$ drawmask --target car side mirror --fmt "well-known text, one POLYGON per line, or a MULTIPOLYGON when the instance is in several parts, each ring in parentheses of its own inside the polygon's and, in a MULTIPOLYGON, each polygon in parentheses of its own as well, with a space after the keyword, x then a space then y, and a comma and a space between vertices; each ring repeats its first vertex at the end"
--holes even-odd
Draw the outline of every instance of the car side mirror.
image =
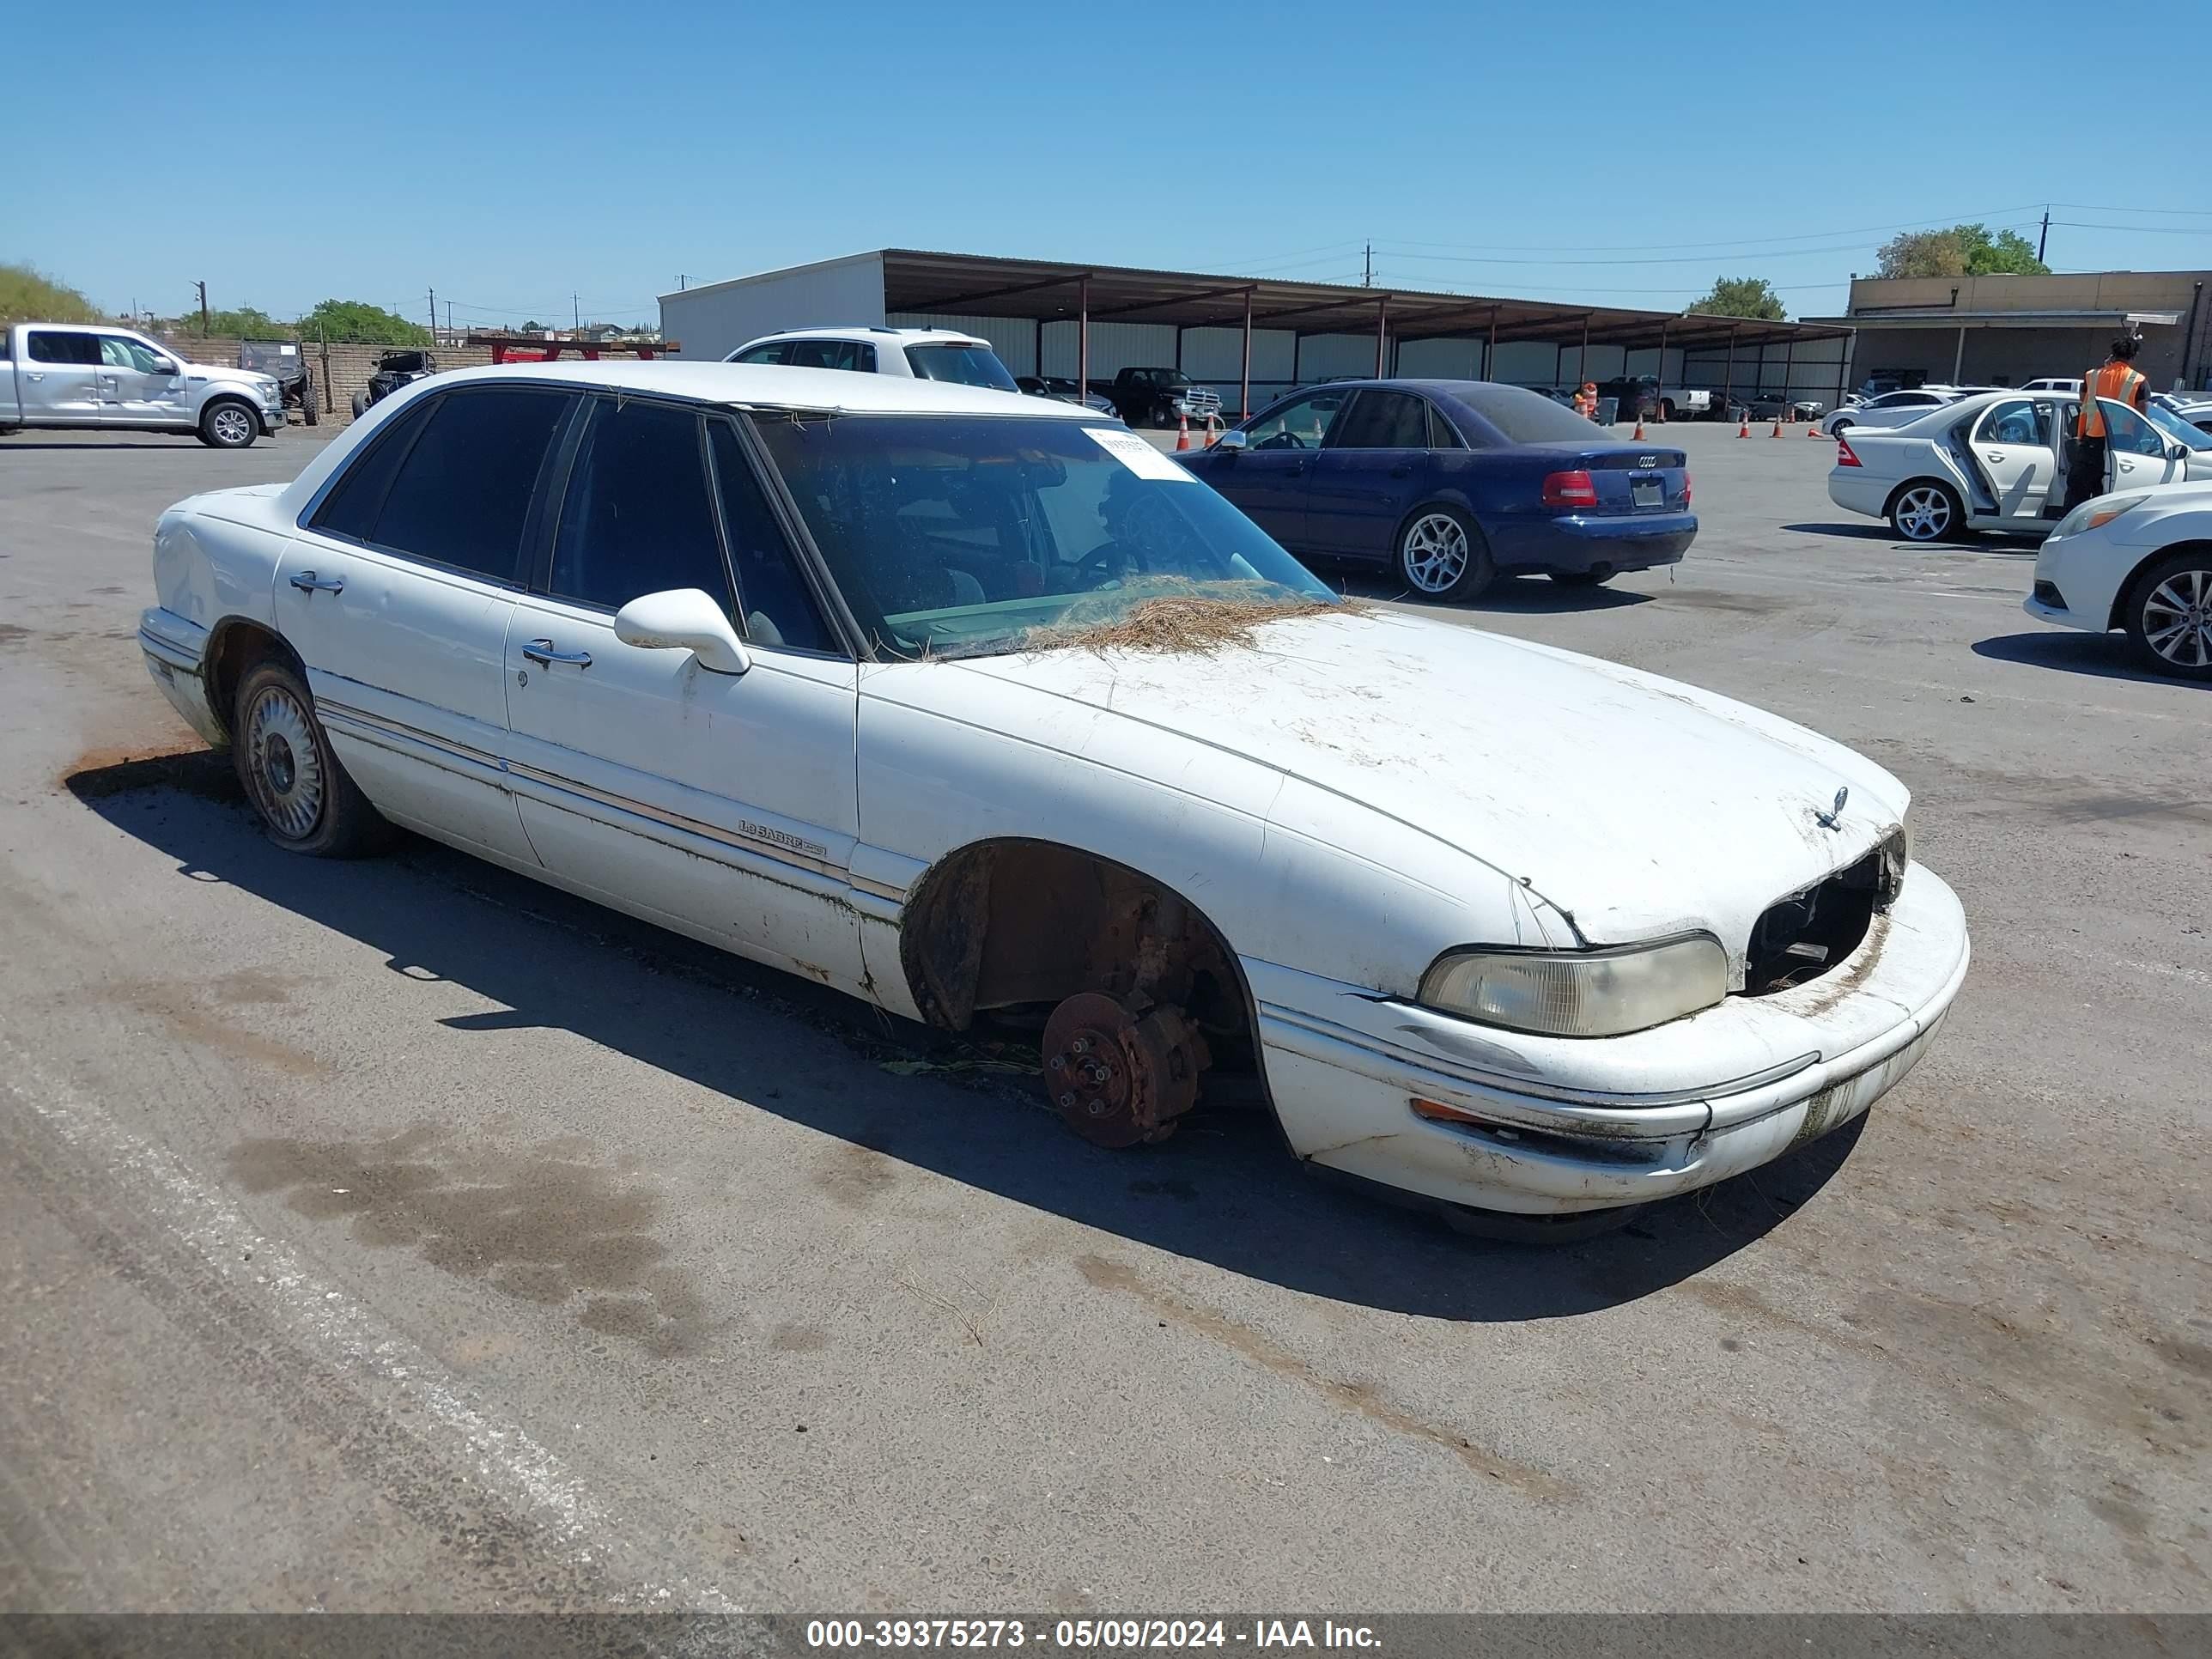
POLYGON ((1231 429, 1221 434, 1212 447, 1217 450, 1234 453, 1246 451, 1249 446, 1249 434, 1240 429, 1231 429))
POLYGON ((2170 460, 2187 460, 2193 452, 2189 445, 2178 441, 2169 444, 2166 457, 2170 460))
POLYGON ((647 649, 680 649, 690 652, 705 670, 733 676, 743 675, 752 666, 750 654, 719 604, 702 589, 688 588, 653 592, 635 599, 618 611, 612 623, 617 638, 623 643, 647 649))
POLYGON ((181 374, 182 369, 180 365, 170 360, 156 358, 150 372, 155 374, 174 378, 181 374))

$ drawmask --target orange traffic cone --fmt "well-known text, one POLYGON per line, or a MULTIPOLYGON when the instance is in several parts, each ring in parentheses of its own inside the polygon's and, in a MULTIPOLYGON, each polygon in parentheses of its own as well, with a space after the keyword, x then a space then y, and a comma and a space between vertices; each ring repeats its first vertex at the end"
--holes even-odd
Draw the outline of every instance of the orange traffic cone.
POLYGON ((1180 415, 1179 418, 1178 434, 1175 448, 1177 453, 1188 451, 1192 447, 1187 415, 1180 415))
POLYGON ((1644 441, 1646 437, 1644 422, 1639 415, 1632 436, 1632 441, 1644 441))
POLYGON ((1808 422, 1808 438, 1818 439, 1825 435, 1817 422, 1808 422))
POLYGON ((1778 418, 1773 424, 1771 437, 1778 440, 1783 436, 1781 422, 1778 418))
POLYGON ((1741 418, 1739 431, 1737 435, 1739 439, 1748 439, 1750 435, 1748 422, 1747 410, 1741 418))
POLYGON ((1215 446, 1218 441, 1221 427, 1217 416, 1209 413, 1206 418, 1204 447, 1210 449, 1215 446))

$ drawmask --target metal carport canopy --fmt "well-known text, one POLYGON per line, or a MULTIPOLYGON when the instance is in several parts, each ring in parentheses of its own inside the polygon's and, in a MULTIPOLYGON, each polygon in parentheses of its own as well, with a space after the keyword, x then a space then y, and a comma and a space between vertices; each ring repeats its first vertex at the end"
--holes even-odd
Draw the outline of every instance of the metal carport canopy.
POLYGON ((1243 328, 1248 384, 1250 330, 1288 329, 1300 335, 1376 331, 1379 374, 1385 337, 1404 341, 1444 337, 1484 338, 1496 343, 1537 340, 1640 348, 1742 346, 1845 337, 1852 327, 1583 306, 1469 295, 888 248, 881 252, 886 312, 947 315, 970 314, 1078 322, 1082 330, 1079 379, 1088 383, 1088 324, 1093 320, 1139 320, 1176 326, 1243 328))

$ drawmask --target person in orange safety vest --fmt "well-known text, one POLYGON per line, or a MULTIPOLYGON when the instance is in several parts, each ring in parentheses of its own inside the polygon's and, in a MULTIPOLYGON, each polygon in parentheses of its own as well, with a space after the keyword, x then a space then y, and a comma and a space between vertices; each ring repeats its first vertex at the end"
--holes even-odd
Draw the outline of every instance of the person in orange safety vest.
POLYGON ((2083 376, 2080 406, 2069 457, 2064 506, 2067 510, 2105 493, 2109 433, 2100 400, 2109 400, 2142 410, 2148 406, 2148 379, 2131 366, 2141 342, 2130 335, 2114 340, 2111 354, 2103 364, 2083 376))

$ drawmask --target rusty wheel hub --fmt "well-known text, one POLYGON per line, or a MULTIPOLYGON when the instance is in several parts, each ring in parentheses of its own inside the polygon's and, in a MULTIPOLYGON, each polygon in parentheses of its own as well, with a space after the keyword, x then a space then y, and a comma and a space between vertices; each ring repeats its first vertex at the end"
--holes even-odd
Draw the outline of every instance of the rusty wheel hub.
POLYGON ((1060 1003, 1048 1024, 1043 1043, 1045 1089, 1069 1127, 1095 1144, 1116 1148, 1164 1139, 1174 1132, 1176 1119, 1194 1104, 1200 1076, 1210 1058, 1203 1036, 1176 1008, 1157 1006, 1139 1015, 1109 995, 1082 992, 1060 1003))

